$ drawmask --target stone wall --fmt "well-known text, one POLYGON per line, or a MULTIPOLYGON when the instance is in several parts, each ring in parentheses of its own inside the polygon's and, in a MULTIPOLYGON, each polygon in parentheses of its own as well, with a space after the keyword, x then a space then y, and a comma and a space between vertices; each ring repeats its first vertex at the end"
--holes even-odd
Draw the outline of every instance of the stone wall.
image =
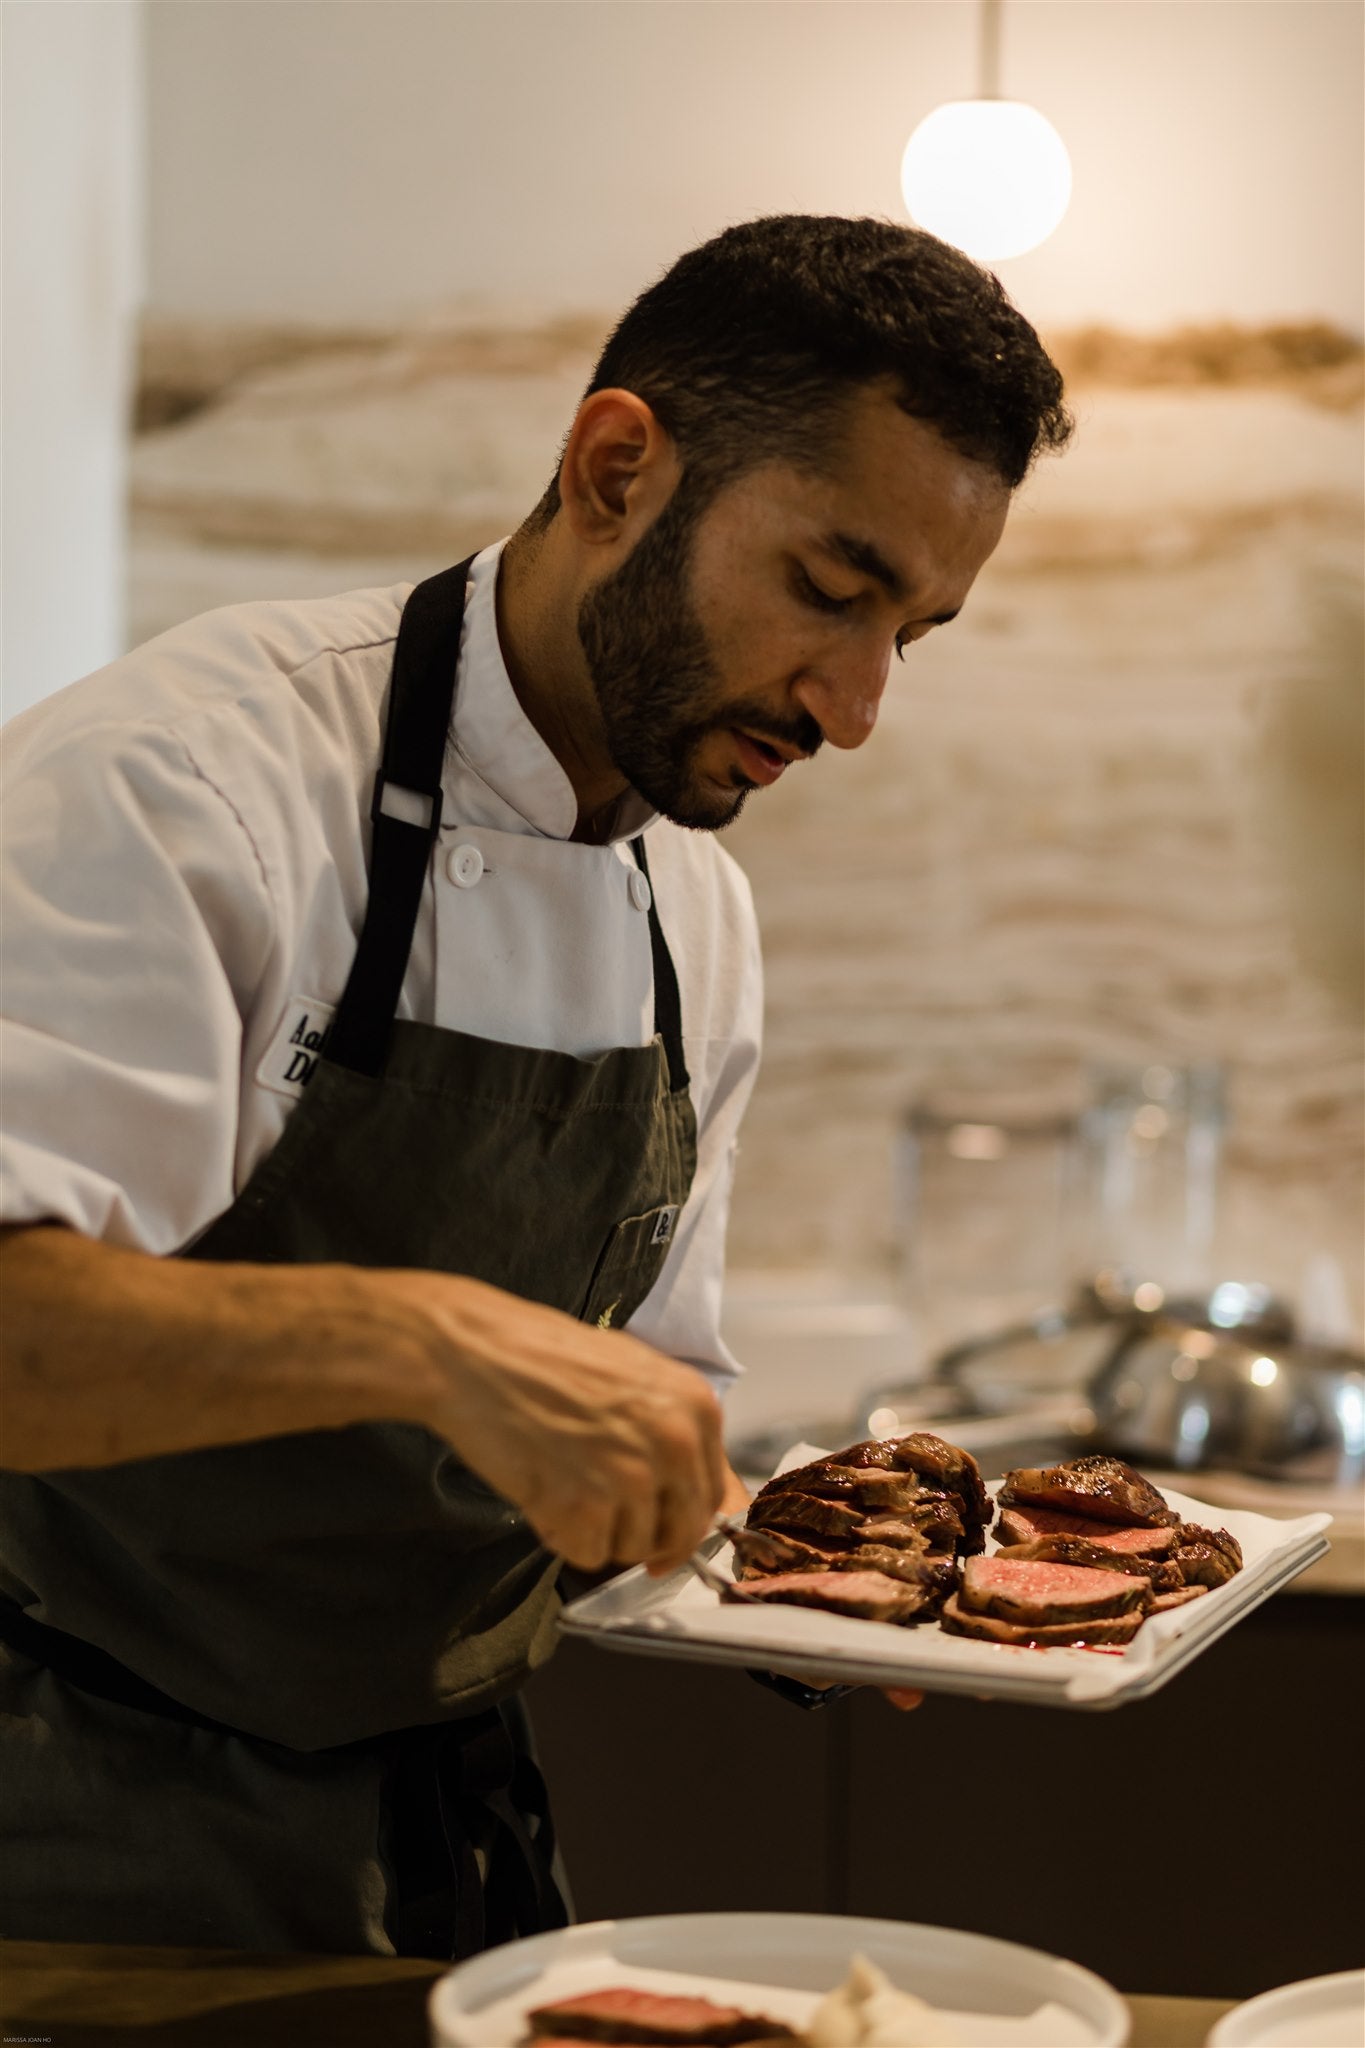
MULTIPOLYGON (((1232 1111, 1220 1267, 1297 1293, 1310 1258, 1334 1258, 1361 1318, 1360 741, 1360 348, 1326 329, 1247 332, 1225 329, 1150 340, 1096 333, 1058 338, 1081 424, 1073 451, 1036 473, 962 620, 915 651, 893 678, 878 733, 867 749, 802 768, 749 808, 727 841, 752 878, 765 933, 769 980, 768 1053, 747 1129, 731 1237, 736 1266, 830 1271, 882 1286, 897 1259, 890 1137, 903 1105, 926 1090, 1008 1088, 1039 1099, 1079 1098, 1092 1064, 1217 1057, 1227 1064, 1232 1111)), ((432 324, 398 336, 160 330, 149 336, 135 475, 134 622, 138 639, 204 606, 249 596, 303 594, 421 574, 515 525, 544 487, 604 323, 587 318, 536 330, 432 324)))

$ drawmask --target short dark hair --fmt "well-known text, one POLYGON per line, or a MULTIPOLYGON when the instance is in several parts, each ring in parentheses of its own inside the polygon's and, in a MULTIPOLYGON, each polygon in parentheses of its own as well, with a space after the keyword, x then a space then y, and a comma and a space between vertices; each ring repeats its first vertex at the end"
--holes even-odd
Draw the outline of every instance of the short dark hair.
MULTIPOLYGON (((587 389, 628 388, 650 406, 677 446, 693 506, 757 464, 780 458, 814 470, 826 465, 852 391, 885 380, 904 412, 933 426, 958 451, 990 468, 1013 490, 1040 452, 1061 450, 1073 430, 1060 373, 995 276, 947 243, 912 227, 881 219, 781 214, 736 225, 683 256, 627 310, 607 341, 587 389)), ((531 518, 543 526, 559 507, 557 476, 531 518)))

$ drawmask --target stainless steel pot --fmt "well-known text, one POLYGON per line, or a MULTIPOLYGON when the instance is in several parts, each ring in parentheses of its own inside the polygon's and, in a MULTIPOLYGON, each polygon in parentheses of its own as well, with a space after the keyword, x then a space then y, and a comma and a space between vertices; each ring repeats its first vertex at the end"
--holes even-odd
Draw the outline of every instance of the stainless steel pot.
POLYGON ((1282 1481, 1341 1487, 1357 1486, 1365 1475, 1365 1357, 1350 1351, 1317 1346, 1265 1331, 1225 1330, 1159 1313, 1130 1323, 1094 1378, 1089 1392, 1096 1441, 1122 1455, 1184 1471, 1216 1465, 1282 1481))

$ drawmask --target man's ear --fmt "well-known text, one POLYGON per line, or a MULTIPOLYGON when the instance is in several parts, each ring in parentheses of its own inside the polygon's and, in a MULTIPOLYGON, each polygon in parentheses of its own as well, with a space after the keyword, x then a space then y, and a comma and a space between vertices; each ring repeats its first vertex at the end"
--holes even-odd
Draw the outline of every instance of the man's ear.
POLYGON ((593 392, 582 402, 565 446, 558 477, 561 505, 571 530, 582 543, 600 546, 626 542, 626 553, 664 507, 681 474, 673 440, 647 403, 631 391, 613 388, 593 392))

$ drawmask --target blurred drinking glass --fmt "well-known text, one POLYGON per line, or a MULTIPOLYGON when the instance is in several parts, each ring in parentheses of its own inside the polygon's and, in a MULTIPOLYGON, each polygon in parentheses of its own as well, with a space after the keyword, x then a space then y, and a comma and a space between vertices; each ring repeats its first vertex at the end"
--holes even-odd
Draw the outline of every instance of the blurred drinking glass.
POLYGON ((1089 1275, 1104 1273, 1116 1290, 1132 1294, 1139 1308, 1158 1307, 1163 1296, 1203 1297, 1213 1285, 1219 1180, 1225 1122, 1223 1070, 1215 1061, 1181 1066, 1157 1063, 1127 1068, 1107 1067, 1094 1070, 1090 1104, 1083 1117, 1084 1263, 1089 1275))
POLYGON ((1069 1299, 1076 1276, 1075 1217, 1079 1127, 1073 1109, 1040 1103, 1034 1095, 974 1092, 933 1094, 909 1106, 900 1129, 897 1163, 906 1302, 912 1322, 916 1367, 922 1372, 946 1348, 1027 1320, 1069 1299))

